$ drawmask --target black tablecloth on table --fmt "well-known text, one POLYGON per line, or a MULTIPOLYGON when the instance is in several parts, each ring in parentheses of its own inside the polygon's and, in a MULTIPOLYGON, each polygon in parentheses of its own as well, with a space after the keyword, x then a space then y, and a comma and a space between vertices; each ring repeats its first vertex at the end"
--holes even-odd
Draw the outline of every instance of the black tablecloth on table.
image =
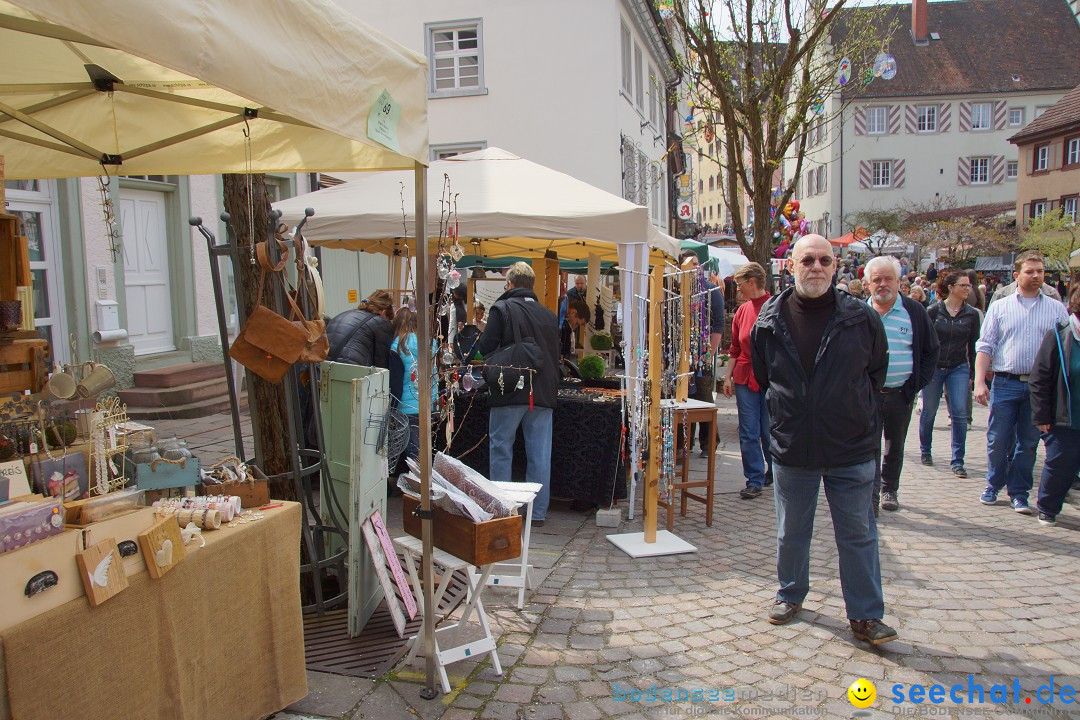
MULTIPOLYGON (((551 470, 551 497, 590 502, 606 508, 613 498, 622 499, 627 498, 627 486, 620 451, 622 402, 597 402, 590 399, 560 397, 553 416, 553 428, 551 470)), ((456 434, 449 453, 489 477, 489 445, 487 437, 490 396, 485 392, 461 395, 455 400, 456 434)), ((514 452, 513 475, 515 479, 524 479, 527 464, 523 434, 519 428, 514 452)))

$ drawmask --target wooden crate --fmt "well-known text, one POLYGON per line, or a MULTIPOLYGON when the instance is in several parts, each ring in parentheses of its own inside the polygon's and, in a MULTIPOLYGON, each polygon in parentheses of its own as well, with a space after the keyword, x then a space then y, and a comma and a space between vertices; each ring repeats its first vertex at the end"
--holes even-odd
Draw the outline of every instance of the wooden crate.
MULTIPOLYGON (((449 513, 439 508, 433 508, 433 542, 436 547, 476 566, 515 559, 521 555, 522 516, 518 515, 476 523, 464 517, 449 513)), ((410 535, 421 538, 421 521, 414 513, 420 502, 405 494, 402 499, 404 529, 410 535)))
POLYGON ((213 495, 236 496, 241 497, 241 507, 246 508, 257 508, 268 504, 270 500, 268 481, 266 477, 258 467, 252 464, 248 464, 247 468, 255 477, 255 481, 245 482, 227 483, 216 485, 199 485, 201 495, 213 495))
POLYGON ((45 359, 48 353, 48 343, 43 339, 16 339, 9 343, 0 345, 0 395, 29 391, 33 393, 39 393, 47 376, 47 369, 45 359))

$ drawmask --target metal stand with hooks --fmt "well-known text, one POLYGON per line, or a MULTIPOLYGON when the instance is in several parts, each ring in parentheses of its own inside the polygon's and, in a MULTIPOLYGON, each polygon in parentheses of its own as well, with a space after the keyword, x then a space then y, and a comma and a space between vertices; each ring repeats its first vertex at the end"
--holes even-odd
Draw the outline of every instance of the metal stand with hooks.
MULTIPOLYGON (((348 522, 330 478, 328 465, 323 451, 300 448, 300 442, 304 435, 299 404, 299 372, 306 366, 314 388, 319 365, 314 363, 294 367, 285 375, 286 425, 291 471, 270 478, 283 480, 291 477, 296 495, 303 507, 302 544, 307 559, 300 567, 301 576, 309 575, 314 601, 303 607, 303 611, 321 614, 347 601, 348 522), (335 570, 341 591, 330 597, 324 597, 324 582, 331 570, 335 570), (319 515, 320 503, 316 503, 313 480, 321 477, 321 508, 326 511, 327 523, 319 515), (335 535, 341 539, 342 549, 332 555, 329 551, 329 538, 335 535)), ((240 265, 239 248, 229 213, 222 213, 220 217, 226 226, 228 241, 219 244, 213 233, 205 227, 199 217, 189 218, 189 224, 200 232, 207 242, 221 345, 229 395, 236 456, 245 459, 239 409, 238 392, 232 372, 223 285, 217 259, 226 257, 237 270, 240 265)), ((312 398, 312 414, 318 448, 325 447, 319 403, 312 398)), ((273 309, 282 314, 285 303, 283 288, 277 286, 273 292, 273 309)), ((272 211, 267 236, 272 240, 281 212, 272 211)), ((278 260, 278 244, 269 241, 268 246, 272 262, 278 260)), ((306 293, 298 293, 304 312, 310 312, 306 293)), ((246 321, 244 310, 240 307, 239 327, 246 321)), ((300 232, 306 218, 295 229, 300 232)))

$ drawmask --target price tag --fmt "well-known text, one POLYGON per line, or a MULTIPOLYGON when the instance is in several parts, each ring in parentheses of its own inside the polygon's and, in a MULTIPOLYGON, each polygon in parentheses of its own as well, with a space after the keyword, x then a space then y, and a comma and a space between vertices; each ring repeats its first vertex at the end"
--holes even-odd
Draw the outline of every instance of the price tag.
POLYGON ((401 107, 385 88, 375 100, 369 114, 367 132, 369 138, 396 152, 400 152, 397 132, 401 111, 401 107))
POLYGON ((356 304, 358 301, 358 294, 357 290, 347 290, 347 302, 351 304, 356 304))

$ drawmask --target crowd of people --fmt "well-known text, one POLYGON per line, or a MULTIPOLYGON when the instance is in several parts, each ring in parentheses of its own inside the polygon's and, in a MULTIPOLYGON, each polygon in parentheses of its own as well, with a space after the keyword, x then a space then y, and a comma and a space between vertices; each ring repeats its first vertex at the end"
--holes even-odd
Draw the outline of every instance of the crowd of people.
POLYGON ((972 270, 930 267, 920 274, 903 258, 880 255, 863 264, 839 260, 825 238, 809 234, 794 244, 786 265, 794 283, 775 297, 767 293, 765 269, 756 263, 745 264, 732 276, 741 301, 733 317, 730 357, 722 392, 736 400, 743 471, 747 483, 739 496, 754 500, 772 480, 778 520, 777 572, 780 588, 766 618, 773 624, 786 624, 798 613, 809 590, 809 551, 819 489, 823 486, 833 519, 846 610, 855 636, 876 645, 897 639, 897 631, 885 625, 876 530, 880 511, 899 511, 899 485, 908 430, 917 403, 921 403, 918 431, 921 464, 934 466, 933 427, 942 396, 947 400, 951 429, 950 472, 966 479, 966 443, 973 401, 989 406, 986 486, 979 501, 994 506, 1005 489, 1012 509, 1053 527, 1080 468, 1080 288, 1055 287, 1045 282, 1045 260, 1034 251, 1016 256, 1012 282, 979 276, 972 270), (1041 437, 1047 450, 1034 510, 1030 505, 1036 449, 1041 437), (987 283, 994 291, 987 302, 987 283))
MULTIPOLYGON (((806 235, 793 244, 786 264, 792 285, 772 296, 765 268, 756 263, 744 264, 728 283, 740 302, 734 313, 723 395, 735 398, 745 486, 739 497, 752 501, 772 484, 778 520, 777 574, 780 588, 766 618, 773 624, 786 624, 798 613, 809 590, 809 555, 818 495, 823 486, 832 516, 847 614, 855 637, 876 645, 897 639, 897 631, 885 624, 877 530, 880 513, 900 510, 900 480, 909 425, 919 403, 918 433, 921 464, 934 466, 933 428, 941 400, 946 399, 951 430, 948 466, 955 477, 967 478, 966 449, 973 401, 989 407, 986 486, 979 501, 994 506, 1005 489, 1012 510, 1053 526, 1080 467, 1080 288, 1054 287, 1045 282, 1045 261, 1037 252, 1017 255, 1011 284, 961 269, 929 267, 921 274, 904 258, 886 256, 845 264, 822 236, 806 235), (1046 443, 1046 457, 1034 510, 1030 505, 1036 449, 1040 438, 1046 443)), ((464 363, 477 351, 487 358, 507 348, 533 343, 535 369, 510 386, 492 389, 489 429, 492 480, 509 480, 516 429, 523 428, 528 462, 527 479, 544 487, 534 505, 534 525, 543 524, 549 501, 552 408, 556 405, 559 357, 575 351, 577 329, 596 318, 584 298, 585 278, 578 276, 565 297, 561 318, 541 305, 533 291, 534 273, 526 262, 509 267, 503 294, 490 308, 474 308, 479 331, 469 336, 458 301, 447 322, 472 344, 459 352, 464 363)), ((331 361, 390 367, 392 392, 411 421, 410 453, 417 453, 419 398, 416 389, 416 312, 404 306, 395 310, 389 294, 382 290, 327 324, 331 361)), ((710 349, 715 352, 723 332, 724 291, 710 283, 710 349)), ((711 402, 716 380, 706 375, 696 379, 696 397, 711 402)), ((692 252, 678 259, 687 268, 698 263, 692 252)))

